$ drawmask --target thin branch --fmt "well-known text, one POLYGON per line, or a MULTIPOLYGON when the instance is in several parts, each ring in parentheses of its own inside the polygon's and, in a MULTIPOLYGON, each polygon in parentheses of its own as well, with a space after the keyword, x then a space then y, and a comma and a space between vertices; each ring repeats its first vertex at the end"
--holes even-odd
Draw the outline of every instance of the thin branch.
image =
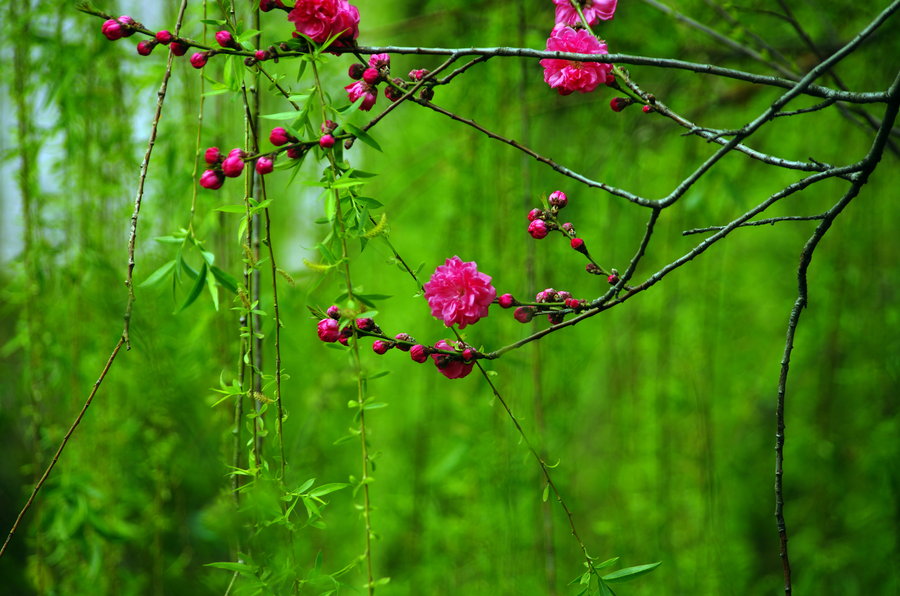
MULTIPOLYGON (((129 336, 130 324, 135 297, 133 285, 133 272, 135 265, 135 248, 137 233, 138 219, 142 202, 145 182, 151 156, 157 135, 158 127, 167 90, 167 86, 171 73, 174 56, 173 52, 169 52, 165 70, 157 96, 157 104, 147 148, 141 165, 138 186, 134 202, 134 208, 131 218, 130 235, 128 245, 128 258, 127 275, 125 284, 128 290, 128 296, 124 316, 123 334, 126 350, 130 350, 130 340, 129 336)), ((175 27, 175 35, 177 36, 181 28, 187 0, 182 0, 175 27)))
POLYGON ((30 508, 35 498, 47 480, 58 461, 69 440, 79 425, 91 404, 93 399, 125 342, 125 338, 123 334, 116 344, 82 408, 63 438, 53 458, 34 488, 29 498, 19 513, 0 550, 0 558, 4 554, 23 517, 30 508))
MULTIPOLYGON (((776 223, 790 221, 810 221, 821 220, 825 218, 826 214, 820 214, 808 216, 785 216, 768 218, 744 223, 737 227, 747 227, 767 225, 773 225, 776 223)), ((721 230, 726 226, 711 226, 702 228, 695 228, 683 231, 681 236, 685 236, 721 230)))

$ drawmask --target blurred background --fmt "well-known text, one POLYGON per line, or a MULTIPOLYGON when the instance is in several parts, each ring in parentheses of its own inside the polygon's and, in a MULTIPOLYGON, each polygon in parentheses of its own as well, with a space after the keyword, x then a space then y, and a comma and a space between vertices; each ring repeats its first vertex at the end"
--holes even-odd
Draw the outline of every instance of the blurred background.
MULTIPOLYGON (((816 222, 797 222, 739 230, 647 292, 595 318, 490 362, 495 382, 548 462, 591 555, 629 565, 663 561, 654 573, 616 589, 618 594, 780 594, 782 583, 773 489, 776 388, 788 316, 795 299, 797 258, 816 222)), ((260 490, 237 512, 229 495, 233 405, 213 391, 236 373, 240 340, 233 296, 222 289, 218 311, 207 293, 176 315, 192 284, 137 288, 130 352, 120 354, 89 412, 0 563, 0 595, 285 593, 285 575, 330 574, 354 562, 364 549, 359 496, 346 489, 328 495, 323 528, 306 527, 300 510, 295 533, 260 523, 279 512, 260 490), (269 587, 264 589, 205 564, 234 560, 237 541, 269 587)), ((100 34, 101 20, 75 11, 72 2, 10 2, 2 9, 0 215, 0 430, 5 439, 0 476, 0 531, 6 532, 87 395, 121 332, 129 220, 166 54, 161 46, 148 58, 133 51, 139 36, 111 43, 100 34)), ((798 328, 786 402, 785 505, 796 594, 896 594, 900 589, 898 565, 898 397, 900 390, 896 152, 889 151, 869 183, 822 241, 810 269, 810 304, 798 328)), ((371 487, 375 576, 392 578, 378 594, 571 594, 584 567, 561 508, 543 501, 541 472, 479 374, 453 382, 396 350, 377 357, 363 341, 363 368, 391 373, 369 383, 370 394, 389 405, 366 416, 375 480, 371 487)), ((584 274, 584 259, 555 235, 537 243, 527 235, 525 214, 554 189, 569 194, 566 212, 600 264, 624 270, 644 231, 648 211, 578 184, 503 144, 417 105, 402 105, 371 131, 383 154, 359 142, 346 156, 354 166, 376 174, 363 193, 384 203, 394 247, 426 277, 450 255, 477 261, 499 290, 524 299, 549 286, 589 300, 605 292, 606 280, 584 274)), ((495 58, 436 91, 435 102, 592 178, 653 198, 664 196, 715 148, 635 106, 614 114, 611 89, 562 97, 546 87, 537 61, 495 58)), ((360 473, 359 441, 339 442, 355 423, 346 403, 357 395, 348 353, 318 342, 307 305, 327 307, 344 288, 342 278, 307 268, 326 232, 317 183, 325 164, 309 156, 295 181, 284 170, 267 177, 276 259, 294 281, 280 280, 287 484, 344 482, 360 473)), ((553 21, 553 4, 543 0, 504 2, 360 0, 360 45, 543 47, 553 21)), ((177 246, 153 238, 175 234, 189 222, 201 73, 179 58, 173 70, 140 220, 135 278, 138 284, 174 256, 177 246)), ((732 153, 663 216, 635 279, 644 279, 703 240, 682 230, 726 223, 801 176, 732 153)), ((611 51, 705 62, 773 75, 772 71, 643 2, 621 2, 614 20, 598 26, 611 51)), ((703 127, 739 128, 781 95, 778 90, 677 71, 633 66, 634 80, 703 127)), ((694 0, 672 3, 676 9, 801 74, 819 61, 773 2, 726 3, 694 0)), ((833 109, 774 122, 752 137, 751 146, 791 159, 851 164, 867 152, 873 131, 833 109)), ((378 302, 378 324, 391 335, 405 330, 427 344, 448 336, 382 241, 374 239, 353 261, 354 282, 367 293, 393 296, 378 302)), ((238 215, 213 210, 242 200, 243 184, 230 181, 219 191, 200 190, 193 229, 224 271, 241 276, 238 215)), ((827 54, 851 40, 887 3, 800 1, 790 5, 812 40, 827 54)), ((835 71, 851 90, 884 90, 895 76, 900 55, 895 18, 835 71)), ((240 98, 222 94, 205 97, 201 147, 232 148, 244 143, 240 98)), ((495 350, 547 324, 521 325, 506 311, 492 309, 491 316, 464 331, 471 344, 495 350)), ((847 186, 832 180, 790 197, 767 216, 822 213, 847 186)), ((105 2, 98 9, 132 16, 149 29, 173 29, 178 3, 105 2)), ((341 104, 351 57, 329 57, 321 69, 330 95, 341 104)), ((278 11, 262 15, 265 44, 289 38, 292 26, 278 11)), ((394 74, 438 66, 439 57, 393 56, 394 74)), ((190 2, 184 35, 202 39, 202 2, 190 2)), ((275 69, 292 89, 309 88, 311 77, 296 82, 296 64, 284 60, 275 69)), ((272 316, 265 322, 264 366, 273 374, 272 316)), ((339 579, 355 594, 366 579, 358 564, 339 579)), ((264 84, 263 114, 289 110, 264 84)), ((272 408, 263 453, 277 467, 272 408)), ((326 579, 305 584, 301 593, 320 594, 334 587, 326 579)), ((212 59, 202 73, 221 81, 223 62, 212 59)), ((271 290, 264 287, 261 308, 271 314, 271 290)), ((863 110, 880 120, 884 107, 871 104, 863 110)), ((184 253, 194 268, 201 264, 197 251, 184 253)))

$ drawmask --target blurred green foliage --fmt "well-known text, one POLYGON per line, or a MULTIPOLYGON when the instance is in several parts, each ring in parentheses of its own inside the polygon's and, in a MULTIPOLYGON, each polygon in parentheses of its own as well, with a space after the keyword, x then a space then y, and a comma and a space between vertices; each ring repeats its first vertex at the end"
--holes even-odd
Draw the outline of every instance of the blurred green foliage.
MULTIPOLYGON (((772 491, 775 392, 788 314, 795 298, 797 256, 815 221, 740 230, 639 298, 490 363, 497 385, 548 462, 591 554, 630 565, 662 560, 659 570, 619 589, 619 594, 776 594, 782 584, 772 491)), ((0 594, 224 594, 233 575, 208 563, 236 561, 235 546, 271 587, 292 574, 310 579, 302 593, 323 593, 334 586, 325 576, 353 563, 364 549, 359 495, 342 489, 325 496, 324 528, 308 526, 302 508, 290 533, 284 524, 263 525, 279 515, 278 491, 259 482, 236 513, 230 494, 232 407, 213 390, 234 378, 238 360, 238 321, 227 291, 217 312, 207 294, 177 315, 191 283, 137 289, 131 351, 120 355, 87 416, 0 564, 0 594)), ((7 530, 90 389, 121 331, 128 220, 166 53, 139 58, 132 39, 109 44, 99 33, 100 21, 59 1, 3 8, 4 173, 18 176, 23 152, 34 172, 0 201, 17 234, 2 241, 14 254, 0 271, 0 432, 6 439, 0 474, 0 529, 7 530), (29 59, 19 87, 12 57, 17 46, 29 59), (23 100, 31 127, 22 132, 17 100, 23 100)), ((894 594, 898 592, 898 414, 900 363, 897 250, 897 156, 889 151, 870 183, 825 238, 810 268, 810 303, 797 334, 788 389, 785 498, 796 594, 894 594)), ((390 405, 367 416, 374 482, 371 486, 376 577, 391 577, 378 594, 567 594, 584 567, 561 508, 543 501, 539 470, 478 374, 453 382, 395 350, 380 358, 364 343, 363 368, 392 373, 369 383, 370 396, 390 405)), ((482 134, 415 105, 403 105, 372 131, 384 153, 358 143, 347 155, 354 166, 379 174, 364 190, 385 205, 393 246, 426 275, 450 255, 476 261, 498 288, 522 298, 551 285, 587 299, 602 294, 606 280, 583 274, 583 259, 555 236, 537 243, 525 234, 526 212, 557 187, 571 197, 566 213, 601 264, 624 270, 643 232, 647 211, 576 183, 482 134)), ((562 98, 547 88, 535 61, 492 59, 437 91, 435 102, 594 178, 654 198, 665 194, 714 150, 711 145, 633 107, 620 114, 609 111, 610 90, 562 98)), ((305 268, 325 233, 318 189, 299 182, 319 180, 324 163, 308 159, 296 181, 280 171, 269 177, 275 256, 295 282, 280 281, 287 488, 347 482, 360 471, 359 441, 339 442, 353 423, 355 380, 347 354, 318 342, 306 305, 327 307, 343 288, 341 277, 305 268)), ((551 2, 360 1, 362 45, 543 47, 553 19, 551 2)), ((153 241, 188 224, 200 78, 186 61, 177 59, 150 171, 138 237, 137 283, 174 257, 172 245, 153 241)), ((635 279, 642 280, 701 241, 681 230, 725 223, 800 176, 731 154, 663 218, 635 279)), ((750 121, 780 92, 689 73, 633 67, 632 76, 668 104, 704 126, 734 128, 750 121)), ((640 2, 622 2, 614 21, 601 26, 611 51, 707 62, 759 72, 768 71, 640 2)), ((873 134, 833 111, 777 120, 753 138, 752 146, 793 159, 846 163, 864 155, 873 134)), ((379 304, 378 322, 388 333, 407 331, 428 344, 448 335, 378 239, 352 260, 354 282, 367 293, 393 295, 379 304)), ((804 71, 817 62, 771 2, 721 6, 738 19, 729 24, 710 2, 680 2, 677 9, 749 45, 755 32, 804 71)), ((238 216, 213 209, 241 202, 242 185, 231 181, 219 192, 200 191, 194 229, 224 271, 241 276, 238 216)), ((792 7, 812 38, 831 51, 847 41, 883 7, 876 2, 804 2, 792 7)), ((893 21, 836 70, 851 90, 884 90, 896 73, 900 48, 893 21)), ((202 146, 236 147, 244 141, 240 99, 219 95, 206 98, 202 146)), ((472 344, 493 349, 522 338, 530 330, 499 310, 464 333, 472 344)), ((793 196, 768 215, 815 214, 833 205, 846 185, 831 181, 793 196)), ((331 95, 340 104, 350 57, 330 57, 321 69, 331 95)), ((292 27, 276 11, 263 16, 266 41, 286 38, 292 27)), ((175 1, 155 21, 108 1, 103 10, 129 10, 151 28, 174 28, 175 1)), ((393 57, 394 72, 436 67, 439 58, 393 57)), ((275 468, 274 408, 269 408, 264 453, 275 468)), ((186 34, 200 39, 201 3, 191 3, 186 34)), ((264 325, 266 370, 273 372, 272 318, 264 325)), ((295 65, 283 60, 278 68, 296 88, 310 87, 310 77, 294 85, 295 65)), ((357 588, 366 581, 358 564, 339 579, 357 588)), ((270 93, 263 113, 289 109, 270 93)), ((251 582, 239 580, 232 593, 252 593, 251 582)), ((213 59, 205 71, 219 79, 222 64, 213 59)), ((262 308, 270 312, 271 288, 263 288, 262 308)))

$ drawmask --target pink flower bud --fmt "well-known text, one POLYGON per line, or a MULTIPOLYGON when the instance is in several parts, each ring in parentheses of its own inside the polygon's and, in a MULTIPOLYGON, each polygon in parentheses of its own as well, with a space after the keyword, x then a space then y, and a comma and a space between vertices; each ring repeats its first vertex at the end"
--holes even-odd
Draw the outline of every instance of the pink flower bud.
POLYGON ((393 347, 393 344, 387 341, 381 340, 377 340, 373 342, 372 348, 375 353, 382 355, 386 353, 390 349, 393 347))
POLYGON ((267 60, 271 58, 271 56, 269 52, 265 50, 255 50, 254 56, 257 61, 263 61, 267 60))
POLYGON ((571 248, 587 256, 588 252, 584 242, 582 238, 572 238, 570 241, 571 248))
POLYGON ((330 134, 326 134, 321 136, 319 140, 319 146, 324 149, 329 149, 335 145, 335 138, 330 134))
POLYGON ((124 36, 124 27, 115 19, 109 19, 103 23, 101 30, 103 34, 108 40, 113 41, 120 39, 124 36))
POLYGON ((376 69, 388 68, 390 65, 390 56, 385 53, 370 55, 369 62, 369 66, 376 69))
POLYGON ((533 238, 537 239, 541 239, 545 238, 549 234, 549 230, 546 223, 541 219, 535 219, 529 224, 528 228, 528 232, 533 238))
POLYGON ((585 269, 587 273, 592 274, 598 275, 602 273, 601 269, 596 265, 593 263, 590 263, 586 264, 585 269))
POLYGON ((284 6, 282 0, 260 0, 260 10, 264 12, 268 12, 276 8, 283 8, 284 6))
POLYGON ((622 97, 615 97, 610 100, 610 105, 611 109, 615 112, 620 112, 631 104, 632 102, 630 99, 622 97))
POLYGON ((290 142, 295 142, 296 140, 284 127, 277 127, 272 129, 269 139, 272 144, 276 146, 282 146, 290 142))
MULTIPOLYGON (((406 333, 400 333, 395 336, 395 339, 399 342, 413 342, 415 341, 413 337, 406 333)), ((411 349, 411 346, 399 343, 394 346, 399 350, 407 352, 411 349)))
POLYGON ((337 128, 337 124, 330 120, 325 120, 320 126, 320 130, 322 134, 327 134, 333 132, 337 128))
POLYGON ((423 363, 427 361, 428 357, 428 352, 426 346, 420 344, 416 344, 410 348, 409 353, 412 360, 418 363, 423 363))
POLYGON ((431 86, 422 88, 419 94, 420 98, 425 101, 431 101, 434 97, 434 90, 431 86))
POLYGON ((541 218, 543 214, 543 211, 539 209, 535 208, 536 209, 533 209, 529 212, 527 217, 529 221, 534 221, 537 219, 541 218))
POLYGON ((272 172, 274 168, 274 163, 272 159, 268 157, 260 157, 257 161, 255 166, 256 172, 260 175, 264 175, 268 174, 272 172))
POLYGON ((224 48, 228 48, 239 49, 240 47, 234 39, 232 35, 229 31, 225 30, 221 30, 215 33, 215 39, 219 45, 224 48))
POLYGON ((205 161, 210 165, 216 165, 222 158, 220 150, 216 147, 211 147, 206 150, 205 155, 205 161))
POLYGON ((123 15, 116 19, 122 26, 124 30, 123 37, 128 37, 134 34, 135 31, 134 28, 137 24, 130 16, 123 15))
POLYGON ((213 190, 219 189, 224 183, 224 175, 220 171, 208 169, 203 172, 200 178, 199 183, 202 187, 213 190))
POLYGON ((370 331, 374 329, 375 325, 374 321, 370 318, 358 318, 355 322, 357 328, 363 331, 370 331))
POLYGON ((188 50, 189 46, 183 43, 176 41, 172 41, 170 45, 171 52, 176 56, 183 56, 188 50))
POLYGON ((419 81, 423 79, 429 72, 428 70, 424 69, 416 69, 409 72, 409 78, 415 81, 419 81))
POLYGON ((234 148, 229 151, 228 156, 228 157, 232 157, 236 156, 242 158, 246 156, 245 152, 240 148, 234 148))
POLYGON ((568 299, 572 297, 571 293, 567 291, 557 291, 554 297, 554 301, 559 302, 563 302, 568 299))
POLYGON ((208 60, 208 56, 207 52, 197 52, 192 55, 190 59, 190 63, 195 69, 199 69, 206 65, 208 60))
POLYGON ((557 190, 550 194, 548 201, 550 205, 558 208, 562 208, 566 206, 568 202, 567 196, 561 191, 557 190))
POLYGON ((514 318, 521 323, 528 323, 533 319, 535 311, 534 307, 525 306, 516 308, 514 312, 514 318))
POLYGON ((136 48, 139 55, 146 56, 150 55, 157 43, 155 40, 143 40, 138 43, 136 48))
POLYGON ((614 285, 618 283, 619 279, 618 275, 614 274, 610 274, 607 278, 607 280, 610 285, 614 285))
POLYGON ((475 359, 476 353, 472 348, 465 348, 462 353, 463 360, 467 362, 473 361, 475 359))
POLYGON ((222 170, 225 176, 230 177, 236 177, 240 176, 244 168, 244 162, 242 158, 239 154, 230 155, 222 162, 222 170))
POLYGON ((556 290, 552 288, 549 288, 544 290, 537 293, 535 297, 535 301, 541 303, 549 302, 553 302, 556 295, 556 290))
MULTIPOLYGON (((445 376, 450 379, 462 378, 471 373, 473 366, 471 363, 468 364, 457 358, 446 354, 435 353, 431 355, 439 371, 445 376)), ((440 340, 435 345, 436 349, 448 351, 455 351, 454 347, 445 340, 440 340)))
POLYGON ((564 300, 566 308, 570 308, 575 309, 579 307, 581 303, 581 301, 577 299, 571 298, 567 298, 564 300))
POLYGON ((384 94, 387 99, 392 102, 398 101, 402 96, 403 92, 395 87, 389 85, 384 88, 384 94))
POLYGON ((608 86, 613 86, 613 87, 617 85, 615 76, 612 72, 611 69, 606 75, 605 84, 608 86))
POLYGON ((320 340, 325 342, 332 343, 340 339, 341 335, 338 320, 327 318, 319 321, 317 325, 317 333, 320 340))
POLYGON ((377 83, 381 78, 379 71, 375 68, 369 68, 364 71, 362 78, 367 84, 373 85, 377 83))
POLYGON ((289 147, 286 152, 287 156, 292 159, 301 159, 304 155, 306 151, 306 147, 289 147))
POLYGON ((655 111, 653 107, 649 105, 645 105, 642 107, 642 111, 645 113, 650 113, 654 111, 655 111))
POLYGON ((340 311, 339 306, 333 305, 328 307, 326 313, 328 317, 336 320, 340 320, 340 311))
POLYGON ((563 322, 564 318, 564 313, 551 313, 547 315, 547 317, 549 322, 553 325, 558 324, 563 322))
POLYGON ((502 295, 498 299, 498 303, 501 308, 507 309, 514 305, 515 301, 514 297, 511 294, 507 293, 502 295))
POLYGON ((562 225, 562 230, 571 235, 575 232, 573 224, 571 222, 567 222, 563 224, 562 225))
POLYGON ((155 35, 155 39, 160 43, 164 45, 169 44, 176 39, 173 34, 167 30, 159 30, 155 35))
POLYGON ((354 63, 349 67, 348 74, 349 77, 354 80, 358 80, 362 79, 363 75, 367 68, 362 64, 358 63, 354 63))

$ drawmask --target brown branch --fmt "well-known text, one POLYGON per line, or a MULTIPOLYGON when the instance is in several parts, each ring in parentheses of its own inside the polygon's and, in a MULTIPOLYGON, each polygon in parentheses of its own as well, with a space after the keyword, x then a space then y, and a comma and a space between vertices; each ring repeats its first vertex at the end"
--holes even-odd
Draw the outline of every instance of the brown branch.
MULTIPOLYGON (((808 216, 784 216, 768 218, 744 223, 737 227, 747 227, 767 225, 773 225, 776 223, 790 221, 810 221, 821 220, 825 218, 826 214, 820 214, 808 216)), ((726 226, 711 226, 709 227, 689 229, 682 232, 682 236, 685 236, 721 230, 726 226)))

